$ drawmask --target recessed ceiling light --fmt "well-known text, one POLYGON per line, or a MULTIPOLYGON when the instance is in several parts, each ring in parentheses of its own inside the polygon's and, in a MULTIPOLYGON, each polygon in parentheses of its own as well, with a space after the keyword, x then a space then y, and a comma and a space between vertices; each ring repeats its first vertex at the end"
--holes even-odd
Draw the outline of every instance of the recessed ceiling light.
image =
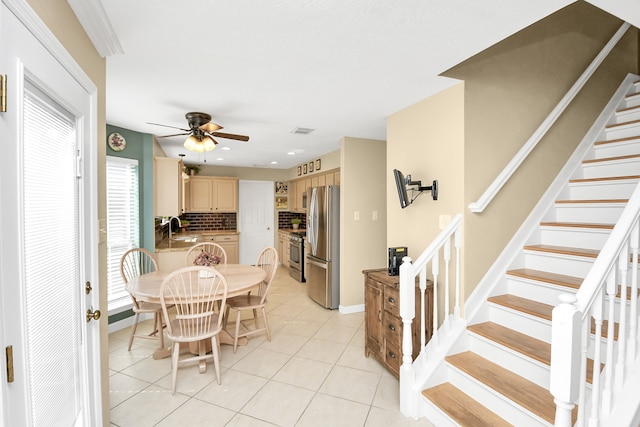
POLYGON ((308 134, 314 131, 314 129, 308 128, 298 127, 294 127, 290 132, 290 133, 299 134, 308 134))
POLYGON ((287 155, 292 156, 296 154, 295 152, 288 152, 287 155))
POLYGON ((221 161, 224 161, 224 158, 219 157, 215 160, 221 161))
POLYGON ((278 162, 276 161, 272 161, 269 163, 274 164, 278 164, 278 162))
POLYGON ((228 151, 232 150, 232 148, 227 146, 221 147, 222 150, 228 151))

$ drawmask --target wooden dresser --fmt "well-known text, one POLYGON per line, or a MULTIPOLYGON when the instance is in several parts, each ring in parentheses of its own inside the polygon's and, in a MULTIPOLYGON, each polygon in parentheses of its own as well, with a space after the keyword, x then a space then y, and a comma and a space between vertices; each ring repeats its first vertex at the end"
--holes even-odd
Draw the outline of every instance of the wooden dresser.
MULTIPOLYGON (((398 378, 399 370, 402 361, 402 320, 400 316, 399 291, 399 276, 389 276, 387 269, 363 270, 365 285, 365 357, 373 356, 398 378)), ((418 280, 415 281, 416 316, 413 322, 412 332, 413 342, 413 360, 418 356, 420 345, 420 316, 419 312, 420 298, 420 292, 418 280)), ((433 283, 428 280, 425 295, 426 304, 425 309, 426 328, 425 335, 426 342, 431 338, 433 325, 433 283)))

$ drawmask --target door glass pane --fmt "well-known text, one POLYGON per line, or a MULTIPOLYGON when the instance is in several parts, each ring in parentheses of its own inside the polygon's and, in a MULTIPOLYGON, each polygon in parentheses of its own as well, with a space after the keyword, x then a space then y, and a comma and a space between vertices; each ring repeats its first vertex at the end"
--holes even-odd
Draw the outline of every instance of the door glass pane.
POLYGON ((76 175, 76 159, 78 155, 74 117, 32 85, 27 83, 24 98, 24 165, 24 192, 23 196, 24 230, 23 254, 25 277, 27 348, 27 361, 32 422, 34 426, 49 425, 72 425, 80 410, 81 384, 78 369, 80 362, 80 285, 78 195, 78 179, 76 175))

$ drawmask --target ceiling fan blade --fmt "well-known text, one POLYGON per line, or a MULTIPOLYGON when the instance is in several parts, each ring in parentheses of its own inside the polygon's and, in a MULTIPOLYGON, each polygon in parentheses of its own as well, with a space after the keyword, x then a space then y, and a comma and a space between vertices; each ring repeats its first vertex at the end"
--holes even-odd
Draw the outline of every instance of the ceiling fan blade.
POLYGON ((249 141, 249 137, 247 136, 234 134, 218 132, 211 132, 211 135, 217 137, 236 140, 245 142, 249 141))
POLYGON ((191 133, 189 132, 185 132, 187 133, 172 134, 168 135, 156 136, 156 138, 163 138, 170 137, 181 136, 188 135, 191 133))
POLYGON ((190 132, 190 129, 186 129, 178 127, 167 125, 155 123, 147 122, 147 124, 159 126, 166 127, 170 128, 177 129, 187 132, 190 132))
POLYGON ((212 122, 208 122, 200 126, 199 128, 204 131, 209 133, 214 132, 223 128, 223 127, 217 124, 212 122))

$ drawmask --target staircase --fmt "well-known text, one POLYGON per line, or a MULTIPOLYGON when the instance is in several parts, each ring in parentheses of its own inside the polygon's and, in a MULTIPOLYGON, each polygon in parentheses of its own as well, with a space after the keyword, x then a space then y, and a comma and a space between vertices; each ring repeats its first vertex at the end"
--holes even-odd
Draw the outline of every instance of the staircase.
MULTIPOLYGON (((640 81, 636 81, 627 89, 618 106, 588 153, 534 230, 530 230, 529 239, 494 285, 485 301, 467 322, 465 330, 449 348, 444 360, 429 376, 422 391, 421 412, 437 426, 553 426, 556 413, 554 398, 550 392, 551 332, 552 309, 559 304, 559 295, 577 292, 606 242, 628 201, 640 181, 640 81)), ((583 401, 591 405, 595 360, 606 360, 604 343, 599 349, 600 357, 595 358, 595 340, 604 342, 607 336, 610 306, 614 308, 617 320, 623 304, 630 314, 631 292, 630 287, 623 302, 619 291, 612 306, 607 299, 600 336, 596 337, 596 322, 592 321, 586 368, 586 393, 583 401)), ((572 413, 572 426, 577 422, 579 412, 576 405, 572 413)), ((614 338, 618 339, 618 322, 614 326, 614 338)), ((605 363, 599 362, 600 372, 605 363)))

